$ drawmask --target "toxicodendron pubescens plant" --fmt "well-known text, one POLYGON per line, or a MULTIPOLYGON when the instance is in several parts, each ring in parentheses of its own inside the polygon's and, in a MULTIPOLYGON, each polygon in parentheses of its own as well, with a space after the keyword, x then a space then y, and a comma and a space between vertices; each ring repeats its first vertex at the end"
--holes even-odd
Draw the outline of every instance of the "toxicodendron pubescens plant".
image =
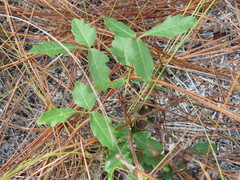
MULTIPOLYGON (((154 27, 140 36, 137 37, 135 32, 125 24, 113 18, 104 18, 105 25, 115 34, 115 38, 112 42, 112 48, 110 48, 110 52, 120 64, 129 66, 133 65, 134 67, 135 74, 140 77, 142 81, 149 83, 153 74, 154 64, 151 54, 146 44, 141 39, 142 37, 149 36, 160 36, 172 38, 177 35, 184 32, 195 24, 197 20, 191 16, 185 17, 181 14, 176 16, 170 16, 162 23, 154 27)), ((72 32, 74 35, 75 39, 79 44, 84 46, 77 46, 65 43, 51 42, 44 42, 40 45, 35 45, 27 54, 46 54, 50 56, 67 53, 66 48, 70 50, 83 49, 88 51, 88 63, 90 74, 91 75, 96 89, 100 89, 105 92, 110 88, 120 88, 125 82, 127 78, 122 78, 116 81, 111 81, 108 76, 110 71, 109 67, 105 64, 109 61, 109 57, 97 49, 93 48, 97 36, 96 32, 96 28, 91 27, 90 24, 86 23, 81 19, 72 19, 72 32)), ((90 112, 90 123, 93 134, 98 138, 101 144, 109 149, 109 153, 106 159, 104 170, 108 172, 109 178, 110 180, 115 169, 124 165, 115 156, 120 153, 122 157, 127 163, 132 164, 133 159, 129 150, 129 146, 127 141, 125 138, 127 135, 126 127, 117 131, 115 126, 111 123, 111 119, 99 113, 91 111, 96 101, 96 97, 89 85, 78 82, 76 82, 72 93, 75 104, 85 109, 90 112)), ((162 156, 155 157, 154 154, 160 154, 162 151, 162 144, 151 138, 151 132, 145 131, 134 133, 133 138, 136 145, 142 153, 141 159, 142 167, 155 167, 162 158, 162 156)), ((79 111, 70 108, 66 109, 59 109, 51 107, 49 111, 44 112, 37 124, 47 124, 54 126, 60 122, 64 122, 72 115, 79 111)), ((164 173, 171 173, 171 169, 169 171, 164 173)))

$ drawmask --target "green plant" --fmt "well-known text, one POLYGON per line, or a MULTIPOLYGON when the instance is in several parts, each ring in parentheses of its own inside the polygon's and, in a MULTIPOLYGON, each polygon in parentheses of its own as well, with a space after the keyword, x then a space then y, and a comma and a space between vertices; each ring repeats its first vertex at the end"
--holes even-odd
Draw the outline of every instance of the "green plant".
POLYGON ((212 152, 216 149, 216 145, 214 144, 210 144, 209 142, 205 142, 201 141, 200 142, 196 144, 191 147, 191 150, 197 153, 202 155, 206 155, 208 152, 212 152))
MULTIPOLYGON (((177 35, 184 32, 195 24, 197 20, 191 16, 185 17, 181 14, 176 16, 169 16, 163 23, 156 26, 138 37, 134 31, 123 23, 113 18, 104 18, 105 25, 115 34, 115 38, 112 42, 111 54, 128 70, 127 66, 132 65, 134 66, 135 74, 140 77, 142 81, 149 83, 151 80, 154 68, 154 63, 150 52, 146 44, 140 39, 143 37, 152 35, 172 38, 177 35)), ((111 119, 105 115, 100 114, 91 110, 95 104, 97 98, 95 93, 91 92, 91 86, 76 81, 72 95, 76 105, 90 111, 90 123, 93 134, 98 138, 101 144, 109 149, 109 152, 106 158, 104 170, 107 171, 110 179, 112 178, 114 170, 123 166, 123 162, 119 161, 116 155, 120 154, 126 163, 132 164, 133 159, 126 136, 128 135, 127 127, 117 130, 115 129, 123 123, 120 123, 116 126, 111 123, 111 119)), ((54 42, 44 42, 40 45, 35 45, 27 54, 46 54, 50 56, 67 53, 66 49, 70 50, 83 49, 88 51, 88 62, 89 70, 93 80, 96 89, 100 89, 105 92, 110 88, 119 88, 126 82, 127 78, 122 78, 116 81, 111 81, 108 76, 110 70, 106 64, 110 59, 102 52, 92 47, 97 38, 96 29, 85 23, 80 19, 73 19, 72 24, 72 31, 77 42, 85 47, 74 46, 70 44, 54 42)), ((134 143, 139 148, 141 156, 141 164, 143 169, 148 168, 152 169, 155 166, 162 160, 163 156, 160 155, 162 151, 162 144, 151 138, 151 132, 147 131, 141 131, 133 134, 134 143)), ((59 122, 64 122, 68 119, 70 115, 80 112, 70 108, 68 109, 59 109, 53 107, 48 111, 44 112, 37 124, 48 124, 52 126, 56 125, 59 122)), ((172 171, 167 165, 162 175, 168 179, 171 177, 172 171)))

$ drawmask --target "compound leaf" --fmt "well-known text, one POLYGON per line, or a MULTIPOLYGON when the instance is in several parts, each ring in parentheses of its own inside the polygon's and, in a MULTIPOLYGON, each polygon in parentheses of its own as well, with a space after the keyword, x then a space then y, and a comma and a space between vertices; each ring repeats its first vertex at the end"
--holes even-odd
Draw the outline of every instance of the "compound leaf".
POLYGON ((96 97, 95 94, 90 92, 91 89, 90 86, 84 84, 79 82, 75 82, 75 86, 72 94, 75 104, 76 104, 80 107, 87 108, 85 109, 91 110, 93 107, 96 101, 96 97))
POLYGON ((172 38, 175 36, 184 32, 188 29, 192 27, 197 21, 198 20, 191 16, 187 16, 185 17, 181 14, 179 14, 175 16, 168 16, 164 22, 154 27, 150 30, 143 34, 141 37, 150 35, 166 37, 172 38))
POLYGON ((96 88, 99 88, 104 91, 107 91, 108 88, 111 87, 110 82, 108 75, 110 71, 110 70, 105 63, 107 63, 109 60, 107 56, 102 52, 97 50, 98 49, 90 49, 88 56, 88 60, 90 73, 96 86, 96 88))
POLYGON ((69 116, 74 114, 79 111, 77 111, 74 109, 68 108, 70 109, 60 109, 53 107, 51 107, 49 111, 44 112, 37 123, 39 124, 37 125, 47 124, 53 126, 60 122, 65 122, 69 117, 69 116))
POLYGON ((112 136, 115 130, 113 126, 110 121, 110 118, 103 115, 95 112, 91 112, 90 117, 90 125, 92 130, 95 137, 97 137, 102 145, 107 147, 112 150, 113 150, 116 148, 115 143, 115 137, 112 136))
POLYGON ((105 25, 117 36, 128 38, 135 38, 136 36, 135 32, 129 27, 123 23, 119 21, 118 21, 114 18, 109 18, 105 17, 104 20, 105 25))
MULTIPOLYGON (((46 54, 50 56, 54 56, 60 54, 65 54, 68 52, 57 42, 42 42, 42 44, 38 45, 34 45, 32 49, 31 50, 26 53, 28 54, 46 54)), ((80 49, 83 47, 80 47, 65 43, 60 43, 63 45, 68 49, 71 50, 80 49)))
POLYGON ((85 22, 81 19, 73 19, 72 22, 72 28, 71 30, 75 37, 75 40, 79 43, 84 45, 88 47, 91 47, 94 43, 96 39, 96 29, 91 27, 90 28, 90 24, 84 23, 85 22))

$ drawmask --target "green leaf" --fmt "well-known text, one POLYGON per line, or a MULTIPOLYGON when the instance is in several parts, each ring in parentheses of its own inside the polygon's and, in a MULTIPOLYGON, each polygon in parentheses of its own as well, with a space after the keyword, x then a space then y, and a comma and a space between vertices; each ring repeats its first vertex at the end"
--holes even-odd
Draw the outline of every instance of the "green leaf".
POLYGON ((105 63, 107 63, 109 60, 107 56, 102 52, 101 52, 96 49, 90 49, 88 56, 88 60, 90 73, 96 86, 96 88, 99 88, 104 91, 107 91, 108 88, 111 87, 110 82, 108 75, 110 71, 110 70, 105 63))
POLYGON ((172 169, 170 165, 165 165, 163 168, 165 172, 172 172, 172 169))
POLYGON ((141 39, 135 39, 132 45, 133 50, 135 53, 135 57, 132 62, 134 66, 136 73, 136 75, 140 76, 144 81, 149 82, 150 82, 153 72, 153 66, 154 66, 152 57, 150 52, 148 48, 145 44, 145 43, 140 40, 141 39))
POLYGON ((118 79, 112 82, 111 82, 113 87, 116 88, 122 87, 125 83, 127 79, 128 78, 125 77, 118 79))
POLYGON ((160 86, 156 85, 155 84, 155 88, 161 91, 166 92, 168 91, 164 88, 160 86))
POLYGON ((90 92, 91 89, 90 86, 84 84, 79 82, 75 82, 75 86, 73 91, 72 94, 75 104, 76 104, 80 107, 87 108, 85 109, 91 110, 93 107, 96 101, 96 97, 95 94, 90 92))
MULTIPOLYGON (((130 172, 128 173, 126 179, 129 180, 137 180, 138 178, 138 173, 135 171, 131 172, 133 173, 130 172)), ((140 164, 139 167, 140 165, 140 171, 145 172, 144 166, 143 168, 140 164)), ((142 179, 149 179, 147 178, 144 176, 143 175, 144 178, 142 179)))
POLYGON ((114 48, 110 48, 110 50, 113 56, 115 56, 119 62, 123 65, 131 65, 131 61, 133 61, 135 57, 135 52, 133 48, 132 47, 132 39, 130 38, 124 38, 117 36, 116 36, 114 40, 112 42, 112 47, 114 48))
POLYGON ((154 121, 154 118, 150 117, 147 117, 147 120, 143 120, 141 121, 143 125, 144 123, 145 125, 151 123, 155 122, 154 121))
POLYGON ((154 27, 150 30, 143 34, 141 37, 150 35, 166 37, 172 38, 175 36, 184 32, 188 29, 194 26, 194 25, 197 21, 198 20, 191 16, 187 16, 185 17, 181 14, 174 16, 168 16, 164 22, 154 27))
POLYGON ((178 168, 183 168, 185 165, 181 160, 177 165, 178 168))
POLYGON ((139 39, 137 39, 133 41, 129 38, 121 38, 123 37, 116 36, 112 43, 113 48, 110 49, 111 53, 115 56, 120 63, 124 65, 129 65, 133 64, 137 75, 141 77, 144 81, 149 82, 152 76, 153 72, 153 60, 150 52, 147 46, 139 39))
POLYGON ((131 82, 134 83, 138 84, 142 82, 144 82, 140 79, 131 79, 131 82))
POLYGON ((59 109, 52 107, 50 107, 50 110, 43 113, 41 117, 37 123, 38 125, 47 124, 53 126, 60 122, 65 122, 69 117, 69 116, 74 114, 79 111, 77 111, 74 109, 59 109))
POLYGON ((116 148, 115 143, 116 142, 115 137, 114 137, 110 134, 113 134, 115 130, 113 126, 110 121, 110 118, 103 115, 95 112, 91 112, 90 117, 90 125, 92 130, 95 137, 97 137, 102 145, 107 147, 112 150, 113 150, 116 148))
MULTIPOLYGON (((124 138, 128 135, 126 127, 122 128, 118 130, 115 130, 114 134, 116 138, 116 139, 120 140, 118 139, 123 139, 124 138)), ((121 122, 119 123, 115 126, 115 129, 125 124, 126 123, 121 122)))
POLYGON ((104 166, 104 172, 105 170, 108 174, 108 179, 112 179, 114 172, 117 167, 121 167, 122 165, 122 164, 116 157, 115 158, 116 154, 120 153, 116 150, 114 151, 110 151, 107 157, 106 158, 104 166))
POLYGON ((147 155, 145 154, 143 154, 142 157, 142 161, 143 161, 145 165, 153 167, 156 167, 158 164, 163 158, 163 156, 156 157, 147 155))
MULTIPOLYGON (((46 54, 50 56, 54 56, 60 54, 65 54, 68 52, 57 42, 42 42, 42 44, 38 45, 34 45, 32 49, 31 50, 26 53, 28 54, 46 54)), ((70 50, 80 49, 83 47, 80 47, 65 43, 60 43, 70 50)))
POLYGON ((153 156, 153 154, 150 148, 158 153, 160 153, 162 152, 162 148, 163 148, 162 144, 155 140, 151 139, 151 132, 147 131, 143 131, 136 133, 133 135, 134 139, 134 140, 136 144, 145 154, 149 156, 153 156))
POLYGON ((163 172, 164 180, 172 180, 173 178, 173 174, 172 170, 168 172, 164 171, 166 172, 163 172))
POLYGON ((96 29, 90 27, 90 24, 84 23, 85 22, 81 19, 73 19, 72 22, 72 28, 71 30, 75 37, 75 40, 79 43, 84 45, 90 48, 94 43, 96 39, 96 29))
MULTIPOLYGON (((108 172, 108 176, 111 180, 115 169, 122 166, 123 165, 116 157, 116 155, 120 153, 117 149, 115 149, 110 151, 106 159, 104 167, 104 171, 108 172)), ((125 141, 123 142, 118 143, 118 146, 121 151, 121 155, 122 155, 125 161, 131 164, 132 164, 132 158, 130 150, 129 152, 129 147, 128 142, 125 141)))
POLYGON ((136 172, 131 173, 127 174, 127 175, 126 179, 129 180, 136 180, 137 179, 137 175, 136 172))
MULTIPOLYGON (((206 155, 208 152, 208 151, 210 144, 209 142, 204 142, 202 141, 194 145, 191 149, 199 153, 200 154, 206 155)), ((212 144, 213 149, 215 150, 217 146, 214 144, 212 144)), ((213 152, 212 151, 211 147, 209 152, 213 152)))
POLYGON ((133 30, 123 23, 119 21, 118 21, 114 18, 106 18, 105 16, 104 21, 105 25, 117 36, 128 38, 135 38, 136 36, 135 32, 133 30))

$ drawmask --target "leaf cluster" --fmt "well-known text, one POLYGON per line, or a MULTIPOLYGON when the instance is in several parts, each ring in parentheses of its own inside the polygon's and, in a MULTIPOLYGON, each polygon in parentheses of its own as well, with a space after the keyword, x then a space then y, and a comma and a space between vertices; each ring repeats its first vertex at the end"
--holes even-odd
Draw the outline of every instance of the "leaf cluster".
MULTIPOLYGON (((115 57, 118 62, 124 66, 134 66, 135 74, 138 76, 145 82, 150 82, 153 74, 154 64, 150 51, 146 44, 141 39, 143 36, 154 36, 173 37, 184 32, 195 24, 197 20, 191 16, 185 17, 181 14, 176 16, 170 16, 161 24, 144 33, 139 38, 133 30, 123 23, 113 18, 104 18, 104 22, 108 29, 115 34, 115 38, 112 42, 111 54, 115 57)), ((129 143, 126 138, 128 134, 127 128, 116 130, 117 127, 123 125, 120 123, 116 126, 112 124, 110 118, 96 112, 91 111, 96 102, 96 97, 89 85, 78 82, 75 82, 73 93, 74 104, 90 112, 90 124, 93 135, 97 137, 102 145, 109 149, 109 152, 106 158, 104 170, 108 172, 109 179, 111 179, 116 168, 124 167, 124 164, 115 156, 120 153, 126 163, 132 164, 133 158, 130 150, 129 149, 129 143)), ((91 27, 90 24, 86 23, 81 19, 73 19, 72 24, 72 32, 74 35, 75 39, 79 44, 85 46, 75 46, 70 44, 55 42, 44 42, 40 45, 35 45, 27 54, 46 54, 50 56, 54 56, 58 54, 64 54, 71 50, 84 49, 88 51, 88 66, 96 89, 101 89, 102 91, 106 91, 110 88, 118 88, 124 85, 126 78, 122 78, 116 81, 111 81, 108 76, 110 71, 109 67, 106 64, 109 60, 108 56, 93 47, 97 37, 96 28, 91 27)), ((141 160, 143 169, 147 167, 153 168, 155 166, 162 160, 163 156, 161 154, 163 150, 163 145, 157 141, 151 138, 151 132, 147 131, 141 131, 133 134, 133 140, 141 155, 141 160)), ((58 109, 51 106, 51 110, 43 113, 37 124, 47 124, 54 126, 60 122, 64 122, 72 115, 81 111, 77 111, 74 109, 58 109)), ((165 168, 164 176, 171 177, 172 172, 170 168, 165 168)))

